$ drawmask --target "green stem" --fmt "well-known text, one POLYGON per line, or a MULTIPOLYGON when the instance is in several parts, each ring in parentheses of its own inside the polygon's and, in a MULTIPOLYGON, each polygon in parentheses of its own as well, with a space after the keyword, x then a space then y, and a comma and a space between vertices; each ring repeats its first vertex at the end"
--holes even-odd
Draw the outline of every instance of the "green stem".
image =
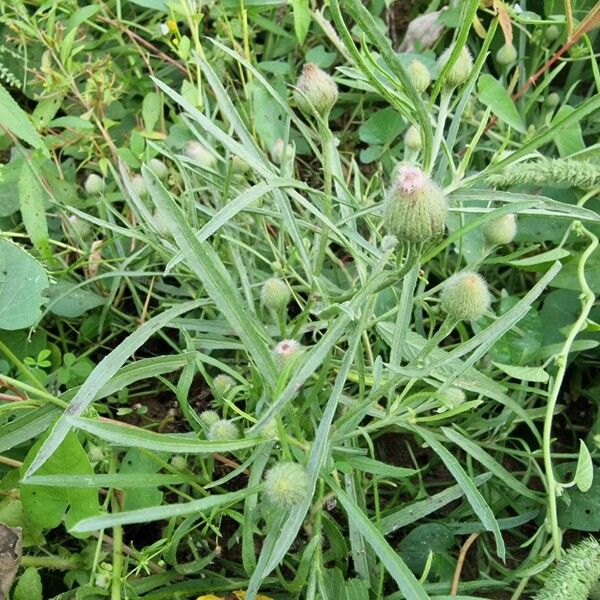
MULTIPOLYGON (((112 571, 111 594, 111 600, 121 600, 122 581, 123 557, 122 549, 123 547, 123 530, 121 525, 113 527, 113 552, 112 571)), ((118 498, 114 492, 111 501, 111 508, 113 512, 119 512, 120 508, 118 498)), ((116 451, 114 451, 111 461, 111 471, 116 471, 118 459, 116 451)))
POLYGON ((18 389, 22 390, 36 399, 36 397, 42 398, 52 403, 61 408, 67 408, 68 403, 52 395, 43 388, 40 389, 5 375, 0 375, 0 382, 3 381, 18 389))
MULTIPOLYGON (((331 145, 333 141, 330 129, 328 123, 328 115, 324 115, 323 119, 319 119, 319 131, 322 141, 322 149, 324 180, 323 189, 324 193, 323 200, 323 213, 329 219, 331 219, 333 206, 332 197, 332 158, 331 145)), ((321 231, 318 251, 315 269, 315 275, 318 277, 321 273, 327 248, 329 233, 329 228, 323 223, 321 231)))
POLYGON ((417 261, 412 267, 404 279, 403 282, 401 295, 397 313, 390 355, 390 362, 392 365, 399 366, 401 361, 403 350, 403 346, 406 339, 406 335, 410 324, 411 312, 413 304, 413 295, 419 271, 419 265, 417 261))
POLYGON ((590 239, 590 243, 581 256, 577 270, 578 279, 582 292, 580 297, 581 303, 581 314, 571 327, 561 351, 556 358, 558 369, 552 385, 552 389, 549 395, 544 422, 542 444, 548 501, 548 509, 554 552, 556 560, 561 559, 561 531, 558 524, 557 505, 557 484, 554 473, 551 450, 553 418, 558 398, 567 368, 569 354, 573 343, 577 335, 584 327, 589 314, 594 304, 595 297, 585 278, 585 264, 598 245, 598 238, 584 227, 580 222, 574 222, 572 228, 574 232, 585 235, 590 239))
POLYGON ((6 355, 9 359, 22 374, 33 383, 35 387, 41 390, 46 391, 44 386, 26 366, 1 340, 0 342, 0 351, 6 355))

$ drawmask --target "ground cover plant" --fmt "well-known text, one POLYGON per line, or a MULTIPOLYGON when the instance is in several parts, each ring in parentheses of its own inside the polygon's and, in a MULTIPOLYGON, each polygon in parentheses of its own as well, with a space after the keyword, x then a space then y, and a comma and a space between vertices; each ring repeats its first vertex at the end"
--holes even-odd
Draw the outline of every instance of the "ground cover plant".
POLYGON ((597 60, 600 7, 586 0, 428 2, 268 0, 113 0, 85 5, 69 0, 26 2, 1 2, 0 84, 0 596, 15 599, 357 599, 493 598, 586 599, 600 595, 600 502, 598 394, 600 175, 600 73, 597 60))

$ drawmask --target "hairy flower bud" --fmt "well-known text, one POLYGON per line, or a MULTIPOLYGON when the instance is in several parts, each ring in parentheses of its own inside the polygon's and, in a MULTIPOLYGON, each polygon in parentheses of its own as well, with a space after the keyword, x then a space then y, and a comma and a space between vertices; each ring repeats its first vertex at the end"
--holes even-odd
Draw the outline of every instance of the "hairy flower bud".
POLYGON ((153 173, 162 181, 166 180, 168 176, 169 172, 168 167, 161 160, 157 158, 153 158, 148 162, 148 166, 153 173))
POLYGON ((551 42, 556 40, 560 35, 560 29, 555 25, 550 25, 546 28, 545 32, 545 36, 547 41, 551 42))
POLYGON ((133 191, 139 198, 145 198, 148 194, 148 189, 145 182, 143 178, 140 174, 137 174, 131 178, 131 187, 133 191))
POLYGON ((222 440, 225 441, 238 439, 240 435, 237 425, 232 421, 225 419, 221 419, 210 426, 207 438, 212 441, 222 440))
POLYGON ((386 195, 384 206, 384 224, 388 234, 394 235, 401 241, 406 241, 414 243, 421 243, 443 233, 447 212, 447 204, 442 192, 436 184, 431 181, 419 167, 401 165, 396 169, 394 180, 386 195))
POLYGON ((560 97, 558 93, 554 92, 555 93, 551 93, 546 97, 545 101, 545 105, 550 108, 553 108, 557 106, 560 102, 560 97))
POLYGON ((429 87, 431 81, 431 77, 428 69, 420 60, 413 60, 408 67, 407 72, 408 75, 412 84, 420 95, 429 87))
POLYGON ((422 146, 422 142, 420 132, 416 127, 411 125, 407 130, 404 136, 405 147, 411 151, 416 152, 420 150, 422 146))
POLYGON ((482 231, 486 242, 491 246, 507 244, 513 240, 517 232, 517 222, 515 214, 508 214, 485 223, 482 227, 482 231))
POLYGON ((233 378, 225 374, 218 374, 213 380, 212 388, 213 392, 216 397, 221 398, 236 384, 233 378))
POLYGON ((274 353, 276 357, 281 363, 285 363, 298 355, 302 351, 302 347, 296 340, 290 339, 286 339, 278 343, 274 349, 274 353))
POLYGON ((241 175, 247 173, 251 166, 244 160, 240 156, 234 155, 231 159, 231 167, 234 174, 241 175))
POLYGON ((303 112, 310 114, 313 107, 316 112, 322 116, 327 115, 336 102, 338 97, 338 88, 333 78, 313 63, 306 63, 300 76, 297 81, 294 96, 297 104, 303 112))
POLYGON ((478 274, 471 271, 466 271, 457 274, 449 278, 444 284, 441 296, 441 306, 448 316, 457 320, 478 320, 483 316, 489 307, 491 299, 489 290, 486 281, 478 274))
POLYGON ((187 157, 195 161, 208 168, 214 168, 216 164, 216 159, 210 151, 201 143, 195 140, 190 140, 186 143, 184 152, 187 157))
POLYGON ((500 47, 496 54, 496 59, 500 65, 509 65, 513 63, 517 60, 518 55, 517 50, 513 44, 507 43, 500 47))
POLYGON ((308 492, 308 479, 305 468, 300 464, 292 462, 280 462, 267 471, 264 482, 264 489, 265 495, 271 503, 286 509, 290 509, 304 499, 308 492))
POLYGON ((264 284, 261 291, 261 301, 266 308, 270 310, 278 311, 286 307, 290 299, 290 292, 288 288, 282 280, 277 278, 269 278, 264 284))
POLYGON ((466 396, 463 390, 457 387, 451 386, 438 393, 439 398, 444 405, 435 412, 441 413, 458 407, 466 400, 466 396))
POLYGON ((205 410, 199 414, 199 418, 204 426, 209 427, 215 423, 220 420, 220 416, 216 411, 212 410, 205 410))
POLYGON ((106 188, 106 184, 104 179, 95 173, 91 173, 86 179, 84 185, 85 191, 90 195, 99 195, 103 194, 106 188))
POLYGON ((76 237, 83 238, 87 237, 91 233, 91 228, 90 223, 80 218, 75 215, 70 215, 67 220, 67 225, 65 228, 65 233, 74 234, 76 237))
MULTIPOLYGON (((463 84, 468 78, 472 69, 473 63, 469 50, 463 46, 457 59, 448 72, 445 81, 445 86, 449 89, 453 89, 463 84)), ((440 70, 442 70, 448 62, 454 47, 450 47, 444 51, 438 59, 438 65, 440 70)))
POLYGON ((285 160, 288 161, 292 159, 294 155, 294 147, 290 144, 285 144, 283 139, 278 138, 273 145, 270 150, 270 155, 273 162, 278 165, 282 163, 285 152, 285 160))
POLYGON ((170 463, 173 468, 178 471, 183 471, 187 470, 188 465, 188 461, 184 456, 180 455, 175 455, 170 458, 170 463))

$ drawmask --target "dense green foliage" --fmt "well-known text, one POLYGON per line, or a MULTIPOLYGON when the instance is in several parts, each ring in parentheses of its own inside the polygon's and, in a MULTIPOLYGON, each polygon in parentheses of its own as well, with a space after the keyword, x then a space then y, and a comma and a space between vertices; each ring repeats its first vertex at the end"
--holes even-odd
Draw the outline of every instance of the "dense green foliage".
POLYGON ((298 599, 554 598, 587 597, 600 573, 599 544, 582 532, 600 532, 600 424, 598 408, 599 316, 595 296, 600 290, 600 72, 596 55, 600 7, 587 0, 531 0, 524 8, 509 1, 422 2, 274 0, 108 0, 82 6, 74 0, 0 1, 0 487, 0 523, 22 528, 22 556, 9 597, 15 600, 184 599, 246 591, 246 598, 298 599))

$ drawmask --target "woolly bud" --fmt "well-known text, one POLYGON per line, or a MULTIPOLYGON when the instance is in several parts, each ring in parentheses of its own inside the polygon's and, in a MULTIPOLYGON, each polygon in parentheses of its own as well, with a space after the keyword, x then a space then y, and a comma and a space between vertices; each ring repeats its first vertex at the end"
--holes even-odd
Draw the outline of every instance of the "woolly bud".
POLYGON ((157 158, 153 158, 148 162, 148 166, 153 173, 162 181, 166 180, 168 176, 169 172, 168 167, 161 160, 157 158))
POLYGON ((269 278, 264 284, 261 291, 261 301, 267 309, 278 311, 286 307, 290 299, 290 291, 283 281, 277 278, 269 278))
POLYGON ((457 387, 451 386, 438 393, 438 396, 444 406, 438 409, 437 412, 440 413, 447 411, 445 410, 453 409, 461 405, 466 400, 466 396, 463 390, 457 387))
POLYGON ((416 152, 420 150, 422 146, 420 131, 415 127, 411 125, 407 130, 404 136, 405 147, 411 151, 416 152))
POLYGON ((398 238, 393 235, 386 235, 382 238, 380 247, 383 252, 386 252, 395 248, 398 244, 398 238))
POLYGON ((225 441, 238 439, 240 434, 237 426, 233 421, 222 419, 217 421, 211 425, 207 436, 209 440, 214 441, 221 440, 225 441))
POLYGON ((85 191, 90 195, 99 195, 103 194, 106 188, 106 184, 104 179, 95 173, 91 173, 86 179, 84 185, 85 191))
POLYGON ((105 457, 104 451, 100 448, 96 446, 90 446, 90 447, 87 453, 88 458, 91 463, 97 463, 103 461, 105 457))
POLYGON ((170 232, 163 214, 158 207, 154 211, 152 224, 154 228, 159 235, 166 236, 170 235, 170 232))
POLYGON ((170 464, 175 470, 179 471, 183 471, 187 470, 188 465, 188 461, 184 456, 180 455, 174 455, 170 460, 170 464))
POLYGON ((486 222, 482 227, 482 231, 486 242, 491 246, 507 244, 513 240, 517 232, 517 222, 515 214, 508 214, 499 218, 486 222))
MULTIPOLYGON (((448 72, 445 81, 445 85, 448 89, 452 89, 461 85, 467 80, 472 69, 473 64, 470 52, 466 47, 463 47, 457 59, 448 72)), ((440 69, 443 69, 448 62, 454 47, 450 48, 446 49, 438 59, 438 65, 440 69)))
POLYGON ((496 59, 500 65, 509 65, 513 63, 517 60, 518 54, 516 49, 514 45, 507 43, 500 47, 496 54, 496 59))
POLYGON ((274 349, 274 353, 276 357, 280 362, 285 363, 297 356, 301 351, 301 346, 296 340, 290 339, 286 339, 278 343, 274 349))
POLYGON ((220 416, 216 411, 210 410, 205 410, 199 414, 199 418, 202 424, 208 428, 215 423, 220 420, 220 416))
POLYGON ((220 398, 224 397, 227 392, 235 385, 235 381, 230 376, 223 374, 218 374, 213 380, 212 388, 215 396, 220 398))
POLYGON ((140 198, 146 197, 148 193, 148 189, 144 180, 142 176, 137 173, 131 180, 131 187, 134 193, 140 198))
POLYGON ((265 495, 271 503, 286 509, 290 509, 305 499, 308 493, 308 478, 305 470, 303 466, 297 463, 291 462, 280 462, 267 471, 264 482, 264 489, 265 495))
POLYGON ((437 185, 432 182, 419 167, 401 165, 396 169, 393 184, 387 193, 384 205, 384 224, 388 233, 395 236, 401 241, 406 241, 414 243, 421 243, 443 233, 447 211, 447 204, 442 192, 437 185))
POLYGON ((67 226, 65 229, 69 232, 80 238, 84 238, 88 236, 91 232, 91 228, 90 224, 86 221, 77 217, 76 215, 70 215, 67 220, 67 226))
POLYGON ((184 152, 187 157, 195 161, 208 168, 214 168, 216 164, 216 159, 210 151, 203 145, 199 141, 191 140, 186 143, 184 152))
POLYGON ((250 167, 247 162, 242 159, 240 156, 234 155, 231 160, 232 170, 235 174, 242 175, 249 171, 250 167))
POLYGON ((457 320, 478 320, 483 316, 489 307, 491 299, 487 284, 483 278, 477 273, 470 271, 466 271, 455 275, 448 279, 444 284, 441 296, 441 306, 448 316, 457 320))
POLYGON ((545 33, 546 40, 550 42, 555 41, 560 35, 560 29, 555 25, 551 25, 546 28, 545 33))
POLYGON ((338 99, 338 88, 333 78, 313 63, 306 63, 300 76, 297 81, 294 96, 297 104, 302 111, 311 114, 313 107, 316 112, 322 116, 327 115, 338 99))
POLYGON ((407 70, 408 75, 412 84, 420 95, 429 87, 431 81, 431 77, 428 69, 420 60, 413 60, 410 64, 407 70))
POLYGON ((294 147, 289 144, 285 144, 283 139, 278 138, 273 145, 270 150, 270 154, 272 161, 276 164, 280 165, 284 157, 284 151, 286 161, 292 159, 294 155, 294 147))
POLYGON ((555 92, 548 95, 545 100, 545 105, 550 108, 553 108, 557 106, 560 102, 560 98, 559 94, 555 92))
POLYGON ((274 439, 272 440, 278 439, 279 435, 276 418, 271 418, 266 424, 263 428, 262 431, 263 436, 269 439, 274 439))

